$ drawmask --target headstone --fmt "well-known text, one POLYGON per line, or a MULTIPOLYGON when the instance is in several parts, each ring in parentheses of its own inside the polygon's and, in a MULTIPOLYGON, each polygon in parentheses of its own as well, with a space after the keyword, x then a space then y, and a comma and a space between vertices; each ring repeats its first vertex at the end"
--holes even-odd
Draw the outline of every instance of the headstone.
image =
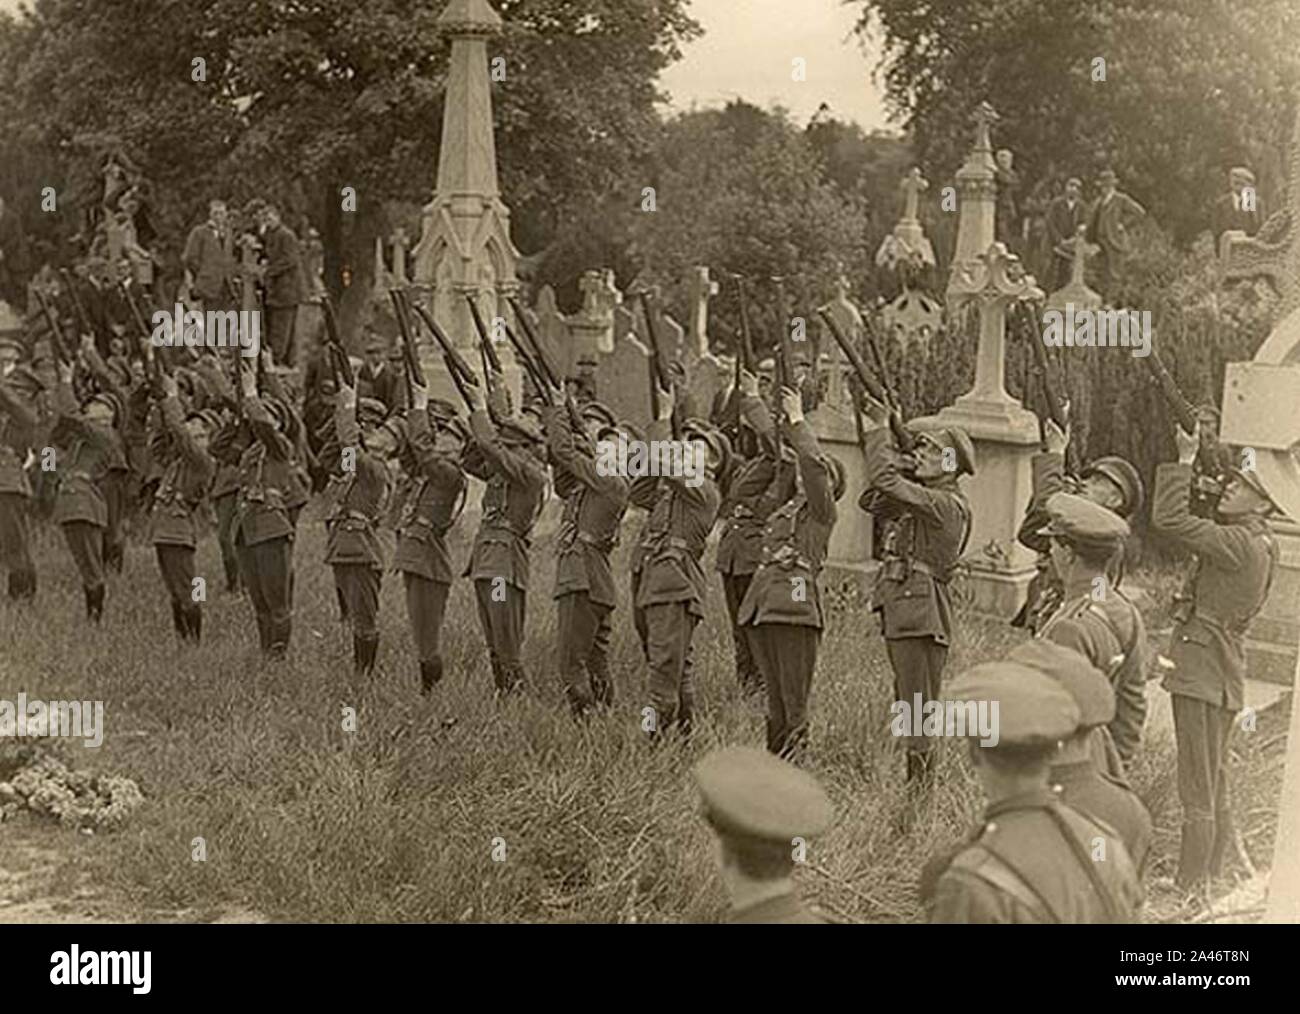
POLYGON ((579 284, 584 301, 577 318, 584 334, 594 338, 595 352, 610 353, 614 347, 614 309, 623 303, 623 294, 616 288, 614 271, 608 269, 585 272, 579 284))
POLYGON ((573 354, 574 350, 566 320, 559 310, 553 288, 545 284, 539 291, 537 301, 535 331, 549 362, 558 370, 561 377, 568 378, 575 376, 576 365, 573 354))
POLYGON ((1068 283, 1049 297, 1045 308, 1065 312, 1068 303, 1076 309, 1094 309, 1102 307, 1102 298, 1097 292, 1086 285, 1085 276, 1087 261, 1097 254, 1100 248, 1086 240, 1086 225, 1080 224, 1075 237, 1059 244, 1071 253, 1071 277, 1068 283))
POLYGON ((621 306, 614 311, 614 324, 616 335, 612 352, 602 355, 596 370, 597 397, 614 411, 618 418, 626 420, 644 428, 652 420, 649 387, 649 351, 634 331, 632 315, 621 306))

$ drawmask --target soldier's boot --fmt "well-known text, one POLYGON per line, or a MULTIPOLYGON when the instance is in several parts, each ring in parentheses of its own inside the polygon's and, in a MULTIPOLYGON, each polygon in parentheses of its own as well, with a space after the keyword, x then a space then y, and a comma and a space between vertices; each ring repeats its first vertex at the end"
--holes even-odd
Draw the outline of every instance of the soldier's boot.
POLYGON ((102 620, 106 588, 101 584, 85 591, 87 616, 92 622, 99 624, 102 620))
POLYGON ((435 685, 441 681, 443 674, 443 660, 438 657, 433 659, 420 661, 421 694, 427 695, 431 693, 435 685))
POLYGON ((612 706, 615 698, 614 684, 610 670, 607 657, 601 657, 587 662, 587 669, 591 679, 592 692, 597 706, 608 708, 612 706))
POLYGON ((241 588, 241 584, 237 561, 238 560, 225 558, 223 553, 223 563, 226 585, 226 592, 230 594, 236 594, 240 592, 241 588))
POLYGON ((339 619, 341 624, 349 626, 351 621, 345 597, 341 588, 336 587, 336 595, 339 611, 339 619))
POLYGON ((188 636, 189 626, 184 604, 176 601, 171 601, 171 608, 174 630, 181 639, 185 639, 188 636))
POLYGON ((779 755, 783 745, 782 741, 783 737, 781 731, 771 717, 766 718, 766 748, 768 752, 779 755))
POLYGON ((187 616, 189 627, 189 634, 191 638, 196 645, 201 642, 202 622, 202 609, 197 605, 193 605, 187 608, 187 616))
POLYGON ((273 622, 268 619, 267 626, 269 642, 267 652, 268 656, 275 660, 282 660, 287 657, 291 634, 292 620, 286 620, 280 623, 273 622))
POLYGON ((32 569, 23 572, 23 582, 21 598, 29 601, 35 598, 37 587, 37 576, 36 571, 32 569))
POLYGON ((259 648, 264 654, 269 653, 271 641, 269 619, 263 614, 259 613, 255 613, 255 618, 258 631, 259 643, 259 648))
POLYGON ((503 695, 509 696, 523 693, 526 674, 522 663, 502 663, 503 695))
POLYGON ((375 665, 379 638, 377 634, 368 637, 354 636, 354 671, 357 676, 367 676, 372 675, 375 665))
POLYGON ((1176 882, 1180 888, 1191 889, 1202 887, 1210 872, 1210 864, 1214 849, 1215 823, 1211 817, 1183 821, 1179 860, 1176 882))
POLYGON ((502 664, 496 652, 490 650, 489 655, 490 666, 493 678, 494 692, 499 696, 504 689, 504 680, 502 664))

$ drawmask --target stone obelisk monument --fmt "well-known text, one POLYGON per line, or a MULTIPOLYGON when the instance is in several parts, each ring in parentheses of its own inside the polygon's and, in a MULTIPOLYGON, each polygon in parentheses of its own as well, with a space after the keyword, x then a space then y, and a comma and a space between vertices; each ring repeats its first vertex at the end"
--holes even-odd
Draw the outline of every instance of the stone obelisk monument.
MULTIPOLYGON (((519 290, 515 267, 520 256, 510 237, 510 212, 501 199, 497 173, 487 41, 501 31, 502 21, 486 0, 451 0, 437 22, 451 45, 435 194, 424 210, 421 237, 413 252, 413 281, 416 294, 476 371, 481 373, 476 333, 465 295, 473 295, 490 331, 497 316, 514 325, 507 299, 519 290)), ((461 403, 437 349, 425 344, 423 348, 427 376, 434 396, 461 403)), ((495 348, 502 363, 514 405, 520 405, 520 374, 508 343, 497 328, 495 348)))
POLYGON ((971 304, 979 309, 979 334, 974 387, 937 415, 941 424, 963 427, 975 443, 978 473, 964 485, 972 507, 972 530, 966 555, 975 607, 1008 618, 1020 608, 1036 568, 1034 554, 1016 541, 1017 530, 1032 491, 1030 460, 1040 442, 1037 418, 1005 390, 1006 311, 1018 300, 1044 298, 1032 277, 1024 273, 1017 257, 995 240, 996 174, 989 131, 997 116, 986 102, 975 111, 976 144, 957 175, 960 212, 956 249, 947 290, 950 326, 960 326, 961 316, 971 304))

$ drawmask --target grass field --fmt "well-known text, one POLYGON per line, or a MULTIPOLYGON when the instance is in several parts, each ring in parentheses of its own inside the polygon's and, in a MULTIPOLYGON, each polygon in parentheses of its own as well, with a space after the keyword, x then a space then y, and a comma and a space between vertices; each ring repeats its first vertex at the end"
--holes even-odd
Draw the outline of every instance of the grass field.
MULTIPOLYGON (((178 645, 150 547, 130 545, 124 574, 111 581, 104 627, 87 627, 72 565, 55 530, 38 532, 39 597, 33 607, 0 606, 0 698, 102 699, 105 703, 104 745, 95 752, 66 741, 55 748, 70 765, 135 778, 148 801, 124 830, 89 837, 57 829, 39 832, 57 847, 69 883, 79 876, 118 899, 121 918, 145 919, 182 909, 198 920, 230 907, 296 921, 708 921, 721 917, 726 904, 714 871, 711 837, 699 818, 689 767, 713 744, 762 743, 763 711, 735 689, 722 596, 695 637, 700 714, 693 743, 649 750, 638 725, 644 670, 624 600, 616 614, 613 653, 619 699, 614 711, 579 725, 570 720, 551 660, 555 636, 550 535, 536 540, 526 653, 532 682, 525 695, 498 707, 468 585, 455 585, 446 623, 447 678, 430 700, 420 698, 398 575, 385 576, 379 674, 360 690, 350 687, 350 634, 338 624, 320 523, 309 512, 299 530, 294 644, 288 662, 263 665, 248 604, 222 593, 215 541, 204 542, 198 563, 213 589, 198 650, 178 645), (358 731, 343 732, 344 707, 358 709, 358 731), (192 860, 195 837, 205 839, 206 861, 192 860), (492 860, 494 839, 505 840, 505 862, 492 860)), ((982 807, 979 787, 959 750, 946 745, 931 810, 905 830, 901 762, 887 733, 892 682, 874 617, 848 593, 835 595, 814 688, 811 768, 829 789, 840 817, 833 831, 810 847, 801 888, 832 915, 852 921, 917 921, 916 879, 927 856, 962 836, 982 807)), ((1266 865, 1271 855, 1285 715, 1268 714, 1254 735, 1236 735, 1233 768, 1239 821, 1253 862, 1266 865)), ((1149 876, 1171 876, 1177 853, 1179 820, 1170 736, 1163 730, 1150 737, 1133 777, 1158 826, 1149 876)), ((998 655, 1024 635, 1005 626, 964 614, 948 672, 998 655)), ((615 572, 625 576, 627 547, 618 549, 615 572)), ((0 824, 0 854, 16 829, 0 824)))

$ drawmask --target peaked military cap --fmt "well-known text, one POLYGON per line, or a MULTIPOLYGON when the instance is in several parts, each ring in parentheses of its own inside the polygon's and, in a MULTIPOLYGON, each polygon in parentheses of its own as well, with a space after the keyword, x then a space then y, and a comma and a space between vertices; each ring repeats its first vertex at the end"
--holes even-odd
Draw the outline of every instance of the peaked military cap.
POLYGON ((1131 532, 1127 522, 1115 512, 1078 495, 1062 492, 1050 496, 1045 506, 1050 518, 1049 524, 1040 530, 1039 534, 1060 538, 1074 545, 1099 549, 1120 549, 1131 532))
POLYGON ((508 440, 538 444, 544 443, 544 436, 534 420, 527 415, 523 415, 502 420, 499 426, 499 430, 501 437, 508 440))
POLYGON ((427 411, 431 419, 437 422, 447 419, 456 418, 458 414, 455 405, 444 399, 429 399, 427 411))
POLYGON ((1137 469, 1127 460, 1118 456, 1104 456, 1093 461, 1082 470, 1081 477, 1086 478, 1094 474, 1103 475, 1120 489, 1124 498, 1124 504, 1120 513, 1127 517, 1140 510, 1144 501, 1144 485, 1137 469))
POLYGON ((1228 470, 1228 474, 1237 479, 1258 495, 1266 500, 1272 505, 1273 511, 1280 514, 1284 512, 1265 485, 1255 469, 1244 469, 1232 468, 1228 470))
POLYGON ((369 398, 359 398, 356 407, 356 418, 362 425, 378 425, 384 420, 388 413, 387 406, 380 400, 369 398))
MULTIPOLYGON (((1059 742, 1071 736, 1079 727, 1080 713, 1078 705, 1063 687, 1035 667, 1007 659, 978 665, 960 674, 948 688, 944 699, 959 702, 996 702, 998 746, 1044 746, 1059 742)), ((978 731, 970 730, 970 735, 979 736, 978 731)))
POLYGON ((1089 728, 1106 724, 1114 718, 1116 707, 1115 694, 1106 676, 1092 664, 1088 658, 1070 648, 1039 638, 1020 644, 1008 656, 1008 660, 1030 666, 1049 676, 1064 688, 1074 700, 1080 712, 1079 726, 1089 728))
POLYGON ((965 474, 974 476, 976 468, 976 454, 973 442, 965 430, 955 426, 944 426, 937 423, 909 423, 909 427, 932 438, 943 448, 951 448, 956 458, 958 475, 965 474))
POLYGON ((721 833, 788 846, 794 837, 811 838, 825 831, 834 817, 833 807, 821 785, 808 773, 764 751, 748 747, 729 747, 712 751, 695 766, 694 773, 710 823, 721 833))
POLYGON ((598 401, 589 401, 579 407, 579 414, 584 420, 597 421, 604 425, 611 426, 617 426, 617 418, 612 409, 598 401))

